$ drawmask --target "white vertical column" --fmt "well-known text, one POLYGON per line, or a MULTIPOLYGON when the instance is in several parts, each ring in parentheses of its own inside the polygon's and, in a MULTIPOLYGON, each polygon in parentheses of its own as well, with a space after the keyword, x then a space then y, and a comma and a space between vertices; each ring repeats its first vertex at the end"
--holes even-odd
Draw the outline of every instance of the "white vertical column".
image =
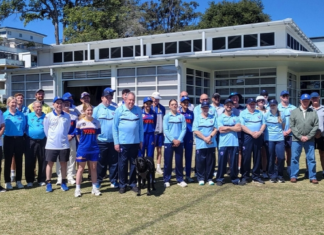
POLYGON ((86 60, 90 61, 91 59, 91 53, 90 44, 87 44, 87 49, 88 53, 87 51, 88 57, 88 59, 86 60))
POLYGON ((115 65, 111 66, 111 89, 117 90, 116 91, 114 95, 114 99, 116 103, 118 103, 117 94, 118 94, 117 85, 117 69, 115 65))
POLYGON ((288 67, 286 66, 277 66, 277 70, 276 85, 276 98, 279 102, 280 98, 280 95, 281 91, 286 90, 288 89, 287 76, 288 71, 288 67))
POLYGON ((205 38, 205 31, 203 31, 202 34, 202 51, 205 51, 206 50, 206 46, 205 43, 206 45, 205 41, 206 43, 205 38))
POLYGON ((143 57, 144 55, 144 49, 143 42, 143 38, 141 38, 140 41, 140 56, 143 57))

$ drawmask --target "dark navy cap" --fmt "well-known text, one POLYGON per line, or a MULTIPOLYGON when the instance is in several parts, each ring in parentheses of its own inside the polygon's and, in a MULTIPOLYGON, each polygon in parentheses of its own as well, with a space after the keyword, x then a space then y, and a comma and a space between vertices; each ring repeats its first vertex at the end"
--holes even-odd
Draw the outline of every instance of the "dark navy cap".
POLYGON ((59 100, 64 101, 62 97, 57 96, 53 99, 53 103, 54 103, 59 100))
POLYGON ((190 101, 189 97, 185 96, 184 95, 181 99, 181 102, 184 102, 186 100, 190 101))
POLYGON ((272 104, 278 105, 278 104, 277 100, 273 99, 269 101, 269 105, 274 105, 272 104))
POLYGON ((143 99, 143 103, 149 102, 153 102, 153 101, 150 97, 146 97, 143 99))
POLYGON ((302 100, 307 100, 308 98, 308 100, 312 97, 308 94, 302 94, 300 98, 302 100))
POLYGON ((230 99, 226 99, 224 103, 225 104, 227 104, 229 102, 233 104, 234 104, 232 100, 230 99))
POLYGON ((102 93, 102 96, 106 96, 110 95, 113 96, 113 93, 116 91, 108 87, 107 88, 106 87, 102 93))
POLYGON ((44 90, 42 89, 37 89, 35 93, 36 94, 39 92, 44 92, 44 90))
POLYGON ((283 90, 280 95, 281 96, 285 95, 289 95, 289 92, 287 90, 283 90))
POLYGON ((220 94, 218 93, 214 93, 212 97, 215 99, 218 98, 220 98, 220 94))
POLYGON ((268 92, 266 90, 262 90, 260 94, 260 95, 264 96, 268 96, 268 92))
POLYGON ((316 92, 312 92, 310 96, 311 98, 315 97, 319 97, 320 95, 316 92))
POLYGON ((256 103, 256 100, 253 98, 249 98, 246 100, 246 104, 256 103))
POLYGON ((201 108, 208 107, 210 106, 209 102, 205 101, 201 103, 201 108))

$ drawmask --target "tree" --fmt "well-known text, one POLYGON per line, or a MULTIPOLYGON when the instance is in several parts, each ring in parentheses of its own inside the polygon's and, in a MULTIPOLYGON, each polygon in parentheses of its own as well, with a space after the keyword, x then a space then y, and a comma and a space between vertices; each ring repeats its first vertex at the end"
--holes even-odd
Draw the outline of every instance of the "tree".
POLYGON ((219 3, 211 2, 209 7, 203 15, 200 23, 199 24, 199 28, 208 28, 229 26, 246 24, 262 22, 270 21, 271 19, 269 15, 263 12, 264 8, 261 0, 242 0, 238 2, 231 2, 224 0, 219 3))

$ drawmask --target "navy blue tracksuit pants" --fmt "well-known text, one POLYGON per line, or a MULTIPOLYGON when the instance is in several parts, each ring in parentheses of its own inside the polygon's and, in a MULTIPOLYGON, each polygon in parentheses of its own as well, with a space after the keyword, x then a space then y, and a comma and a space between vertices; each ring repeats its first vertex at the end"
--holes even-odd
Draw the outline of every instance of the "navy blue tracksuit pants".
POLYGON ((266 150, 268 157, 268 173, 271 179, 275 180, 278 179, 282 179, 283 177, 284 166, 285 160, 285 145, 284 140, 280 141, 266 141, 266 150), (275 168, 275 161, 277 157, 277 163, 278 167, 276 171, 275 168))
POLYGON ((125 188, 127 183, 131 187, 135 187, 137 184, 136 179, 135 158, 137 157, 139 150, 139 144, 120 144, 120 150, 121 150, 118 154, 118 166, 119 184, 120 188, 125 188), (129 180, 127 180, 128 168, 128 164, 130 165, 129 178, 129 180))
POLYGON ((113 142, 107 143, 109 142, 104 142, 98 141, 98 145, 100 150, 100 157, 98 162, 97 163, 97 183, 100 184, 105 176, 107 171, 107 167, 109 167, 109 174, 110 182, 115 184, 118 180, 118 153, 114 148, 114 144, 113 142))
POLYGON ((187 131, 185 135, 183 143, 185 154, 185 167, 186 177, 190 177, 191 173, 192 156, 193 146, 193 133, 187 131))
POLYGON ((251 164, 251 159, 253 154, 253 160, 252 179, 256 180, 260 179, 260 175, 261 155, 261 149, 263 141, 263 135, 259 136, 256 140, 251 135, 244 133, 243 136, 242 157, 241 174, 243 180, 243 178, 247 180, 250 178, 251 164))
POLYGON ((164 182, 170 182, 171 177, 172 167, 173 153, 175 153, 175 165, 176 179, 179 183, 183 181, 183 143, 182 143, 177 147, 172 147, 173 143, 165 143, 164 146, 164 172, 163 174, 164 182))
POLYGON ((238 157, 239 147, 235 147, 231 146, 229 147, 220 147, 218 151, 218 169, 217 173, 216 180, 224 183, 224 175, 225 175, 227 171, 226 170, 228 159, 229 156, 230 162, 230 177, 233 184, 237 184, 239 182, 238 173, 238 157))
POLYGON ((196 152, 196 168, 197 180, 200 181, 207 181, 205 182, 212 180, 214 171, 215 161, 215 148, 207 148, 203 149, 197 149, 196 152))

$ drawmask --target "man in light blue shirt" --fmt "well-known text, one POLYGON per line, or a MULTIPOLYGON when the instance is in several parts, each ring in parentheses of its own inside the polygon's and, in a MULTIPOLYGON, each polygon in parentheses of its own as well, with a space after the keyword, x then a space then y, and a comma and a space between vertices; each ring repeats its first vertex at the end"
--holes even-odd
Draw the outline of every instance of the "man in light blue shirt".
POLYGON ((93 118, 97 119, 100 123, 101 127, 101 134, 98 135, 98 144, 100 151, 100 156, 99 160, 97 164, 97 182, 99 186, 100 186, 105 176, 107 171, 107 167, 109 166, 109 176, 112 188, 119 188, 118 179, 118 152, 114 149, 113 131, 114 117, 116 108, 113 106, 111 104, 115 90, 108 87, 104 89, 101 98, 102 102, 98 106, 94 108, 93 114, 93 118))
POLYGON ((142 110, 137 106, 135 106, 135 95, 133 92, 129 92, 126 96, 125 104, 116 109, 114 118, 113 131, 114 147, 118 154, 118 168, 120 193, 122 194, 126 192, 127 177, 128 167, 128 163, 130 163, 129 179, 128 183, 134 192, 138 193, 136 178, 135 165, 135 158, 137 157, 139 149, 142 149, 143 138, 144 136, 143 129, 142 110))
POLYGON ((261 148, 263 140, 262 134, 266 126, 265 123, 263 114, 258 110, 256 110, 256 102, 254 98, 248 98, 246 104, 247 102, 247 108, 240 113, 240 121, 242 128, 243 139, 242 156, 242 160, 241 173, 243 182, 247 182, 250 178, 251 162, 252 153, 253 155, 253 163, 252 178, 254 183, 264 184, 260 177, 261 152, 261 148))
MULTIPOLYGON (((218 117, 217 116, 217 112, 214 106, 210 104, 209 105, 209 109, 208 114, 210 115, 218 117)), ((200 115, 202 111, 201 108, 201 104, 200 104, 194 108, 194 115, 196 116, 200 115)), ((207 94, 202 94, 200 97, 200 103, 207 102, 209 102, 209 98, 207 94)))

